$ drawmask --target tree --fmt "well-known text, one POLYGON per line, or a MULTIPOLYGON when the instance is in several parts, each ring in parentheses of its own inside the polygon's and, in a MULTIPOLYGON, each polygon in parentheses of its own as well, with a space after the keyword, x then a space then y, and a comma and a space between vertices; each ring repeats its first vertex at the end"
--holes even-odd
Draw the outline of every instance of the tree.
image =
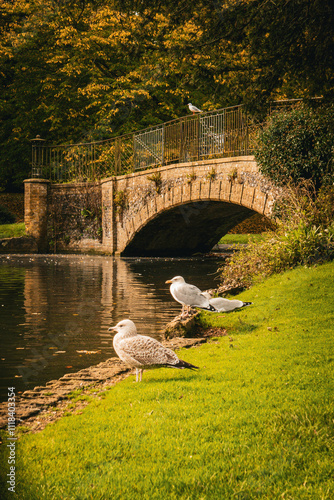
POLYGON ((214 0, 215 8, 219 13, 221 21, 220 26, 214 28, 225 39, 239 45, 247 52, 249 73, 247 89, 248 99, 260 103, 274 97, 313 97, 317 95, 332 99, 334 88, 334 41, 333 36, 334 14, 334 3, 330 0, 278 0, 271 2, 264 0, 230 0, 226 1, 214 0))
POLYGON ((333 7, 329 0, 278 0, 272 3, 261 0, 185 0, 181 3, 170 0, 7 0, 0 6, 0 19, 4 27, 0 35, 0 143, 4 152, 0 158, 0 187, 10 189, 19 186, 30 170, 30 140, 38 134, 51 143, 67 143, 100 139, 132 131, 179 117, 187 113, 186 103, 190 101, 207 110, 243 103, 259 106, 270 98, 312 96, 316 93, 331 97, 333 89, 333 41, 331 33, 333 7))

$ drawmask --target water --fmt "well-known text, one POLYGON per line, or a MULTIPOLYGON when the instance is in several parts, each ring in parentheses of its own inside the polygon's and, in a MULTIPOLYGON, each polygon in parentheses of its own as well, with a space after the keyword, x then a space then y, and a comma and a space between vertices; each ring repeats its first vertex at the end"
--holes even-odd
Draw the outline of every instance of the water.
POLYGON ((216 271, 222 261, 214 258, 180 259, 139 258, 127 259, 99 256, 36 256, 0 256, 0 402, 7 398, 7 388, 14 386, 17 394, 60 377, 64 375, 98 363, 115 355, 112 346, 112 337, 107 328, 125 318, 131 318, 136 324, 139 332, 159 339, 166 324, 181 311, 181 306, 172 299, 165 281, 176 275, 183 275, 188 282, 195 284, 202 289, 212 288, 217 285, 216 271))

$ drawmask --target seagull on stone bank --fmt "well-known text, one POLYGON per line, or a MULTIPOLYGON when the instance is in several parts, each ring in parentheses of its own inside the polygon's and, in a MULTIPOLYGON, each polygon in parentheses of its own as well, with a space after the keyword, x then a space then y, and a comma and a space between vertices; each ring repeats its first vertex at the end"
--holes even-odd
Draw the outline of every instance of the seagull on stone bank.
POLYGON ((149 369, 161 367, 166 367, 182 369, 186 368, 191 369, 198 369, 198 367, 179 359, 175 352, 167 348, 154 338, 138 334, 135 324, 129 318, 121 321, 115 326, 109 328, 109 331, 115 331, 117 332, 113 339, 113 346, 115 351, 121 360, 129 366, 136 369, 136 382, 142 381, 142 374, 145 369, 149 369))
POLYGON ((196 113, 200 113, 203 111, 199 109, 195 106, 190 103, 188 103, 189 110, 194 114, 196 113))
POLYGON ((230 312, 243 307, 247 306, 252 305, 252 302, 245 302, 235 299, 226 299, 222 297, 212 298, 211 294, 208 292, 202 292, 202 295, 208 299, 210 304, 219 312, 230 312))
POLYGON ((203 294, 199 288, 193 285, 186 283, 182 276, 177 276, 165 282, 170 284, 170 292, 173 298, 182 305, 181 317, 189 317, 190 307, 195 307, 211 311, 217 311, 214 305, 210 304, 208 298, 203 294))

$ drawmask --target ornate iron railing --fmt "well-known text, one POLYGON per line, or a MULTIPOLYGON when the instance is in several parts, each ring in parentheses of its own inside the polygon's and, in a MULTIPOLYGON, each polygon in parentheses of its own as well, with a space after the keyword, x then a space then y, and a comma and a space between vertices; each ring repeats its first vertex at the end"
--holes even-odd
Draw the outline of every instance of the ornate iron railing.
POLYGON ((89 181, 174 163, 180 163, 220 157, 242 156, 252 154, 254 150, 256 133, 259 126, 244 109, 241 105, 184 117, 139 131, 134 133, 95 142, 65 145, 49 145, 38 136, 32 142, 32 177, 48 178, 53 182, 89 181))

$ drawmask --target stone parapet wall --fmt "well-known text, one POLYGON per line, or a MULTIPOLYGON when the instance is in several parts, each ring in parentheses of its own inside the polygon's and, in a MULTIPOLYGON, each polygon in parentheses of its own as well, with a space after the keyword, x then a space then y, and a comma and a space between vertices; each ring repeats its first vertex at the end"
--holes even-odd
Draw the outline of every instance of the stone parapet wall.
POLYGON ((101 187, 100 183, 52 184, 48 180, 34 179, 25 180, 25 222, 27 234, 35 239, 39 252, 81 252, 92 251, 100 252, 102 247, 102 229, 101 225, 102 215, 102 208, 101 187))
POLYGON ((48 200, 48 242, 50 250, 55 252, 64 251, 92 251, 100 248, 102 239, 102 208, 101 187, 100 183, 78 183, 74 184, 57 184, 51 185, 48 200))

